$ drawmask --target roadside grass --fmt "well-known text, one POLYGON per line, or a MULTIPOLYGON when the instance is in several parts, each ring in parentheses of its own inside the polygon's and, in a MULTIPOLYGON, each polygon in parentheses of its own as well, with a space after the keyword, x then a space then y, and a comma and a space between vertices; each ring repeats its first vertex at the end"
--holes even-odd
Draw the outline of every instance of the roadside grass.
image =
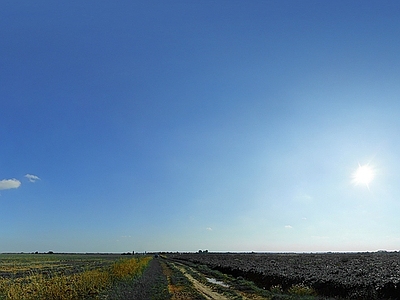
POLYGON ((50 299, 59 300, 82 299, 93 299, 105 293, 111 286, 117 282, 140 276, 152 257, 139 257, 141 258, 121 259, 110 266, 84 271, 69 275, 46 273, 44 274, 34 270, 29 272, 25 276, 5 278, 0 277, 0 300, 23 300, 50 299))
POLYGON ((163 273, 163 271, 158 259, 152 259, 146 267, 141 276, 137 277, 124 277, 124 279, 116 282, 112 286, 107 292, 105 298, 109 300, 144 299, 159 300, 170 300, 171 296, 168 290, 168 282, 166 277, 163 273))
POLYGON ((162 261, 161 265, 163 269, 163 273, 167 276, 168 284, 168 289, 171 295, 172 295, 171 299, 174 300, 184 299, 187 300, 206 300, 206 298, 197 291, 194 287, 191 281, 177 268, 171 263, 166 261, 162 261))
POLYGON ((282 287, 281 285, 276 285, 271 287, 270 290, 273 295, 273 299, 280 300, 317 300, 326 299, 328 298, 318 296, 316 291, 313 288, 301 283, 299 284, 295 284, 291 286, 285 291, 282 287))
POLYGON ((211 283, 207 278, 213 278, 217 280, 228 284, 229 279, 228 275, 227 275, 215 270, 213 270, 204 265, 200 265, 196 266, 194 265, 189 266, 185 267, 186 271, 195 279, 201 283, 210 287, 217 292, 233 300, 241 300, 242 296, 232 289, 228 287, 225 287, 221 285, 211 283))
POLYGON ((116 280, 128 280, 140 275, 141 275, 144 269, 152 258, 153 257, 147 257, 127 259, 122 259, 114 264, 111 268, 111 276, 116 280))

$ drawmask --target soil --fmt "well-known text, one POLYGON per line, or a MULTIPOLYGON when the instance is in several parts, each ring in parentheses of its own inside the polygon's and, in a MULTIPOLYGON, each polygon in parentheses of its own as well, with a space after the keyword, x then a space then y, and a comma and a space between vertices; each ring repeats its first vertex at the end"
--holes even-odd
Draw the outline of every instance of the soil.
POLYGON ((322 297, 348 299, 369 299, 373 300, 392 299, 400 299, 400 252, 381 252, 351 253, 242 253, 208 253, 204 254, 194 253, 168 255, 168 259, 173 259, 183 263, 191 263, 195 265, 205 265, 210 268, 232 276, 236 278, 240 277, 253 282, 261 288, 268 290, 272 287, 279 285, 285 291, 296 284, 303 284, 313 289, 322 297))
POLYGON ((208 300, 229 300, 228 298, 221 294, 214 291, 209 287, 208 286, 201 283, 190 275, 182 265, 176 267, 190 280, 197 291, 201 294, 208 300))

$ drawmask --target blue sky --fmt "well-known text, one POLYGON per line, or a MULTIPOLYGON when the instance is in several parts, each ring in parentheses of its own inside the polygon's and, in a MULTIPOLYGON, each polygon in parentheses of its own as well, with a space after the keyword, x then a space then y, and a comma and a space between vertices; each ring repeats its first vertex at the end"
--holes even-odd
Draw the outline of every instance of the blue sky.
POLYGON ((0 252, 41 251, 80 252, 172 251, 313 251, 353 251, 398 250, 400 243, 400 135, 400 26, 398 1, 205 1, 33 1, 3 1, 0 13, 0 121, 1 135, 0 160, 0 252), (353 176, 359 166, 368 165, 373 175, 372 182, 355 184, 353 176))

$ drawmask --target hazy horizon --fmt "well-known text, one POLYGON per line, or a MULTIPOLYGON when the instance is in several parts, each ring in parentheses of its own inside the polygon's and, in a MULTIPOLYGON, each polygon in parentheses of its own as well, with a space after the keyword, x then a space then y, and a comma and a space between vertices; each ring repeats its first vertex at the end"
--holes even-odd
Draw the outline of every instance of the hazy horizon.
POLYGON ((400 249, 400 159, 400 85, 399 1, 225 1, 83 1, 56 2, 46 0, 32 2, 6 1, 0 13, 0 102, 1 148, 0 153, 0 252, 122 252, 195 251, 207 249, 212 252, 359 252, 400 249))

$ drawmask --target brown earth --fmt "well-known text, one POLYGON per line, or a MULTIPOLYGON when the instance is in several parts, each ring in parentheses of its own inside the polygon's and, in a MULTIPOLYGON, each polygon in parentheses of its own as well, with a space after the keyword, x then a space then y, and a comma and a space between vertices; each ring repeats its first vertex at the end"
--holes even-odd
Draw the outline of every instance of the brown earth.
POLYGON ((176 267, 190 280, 197 291, 201 294, 208 300, 229 300, 228 298, 221 294, 212 290, 210 287, 201 283, 190 275, 182 265, 176 267))
MULTIPOLYGON (((190 273, 194 272, 204 276, 204 274, 202 274, 198 271, 186 265, 180 263, 174 262, 173 266, 181 272, 192 284, 196 292, 201 295, 201 299, 214 300, 228 300, 232 298, 230 298, 220 292, 215 288, 218 285, 214 284, 207 285, 194 278, 190 273)), ((192 299, 187 293, 182 295, 183 289, 175 287, 177 286, 169 285, 169 290, 172 295, 172 300, 177 300, 186 299, 184 300, 193 299, 200 299, 196 297, 192 299)), ((229 288, 232 293, 240 297, 244 300, 266 300, 267 298, 262 297, 258 295, 251 293, 244 293, 246 292, 236 290, 231 286, 229 288)), ((167 270, 166 275, 171 275, 171 270, 167 270)))

